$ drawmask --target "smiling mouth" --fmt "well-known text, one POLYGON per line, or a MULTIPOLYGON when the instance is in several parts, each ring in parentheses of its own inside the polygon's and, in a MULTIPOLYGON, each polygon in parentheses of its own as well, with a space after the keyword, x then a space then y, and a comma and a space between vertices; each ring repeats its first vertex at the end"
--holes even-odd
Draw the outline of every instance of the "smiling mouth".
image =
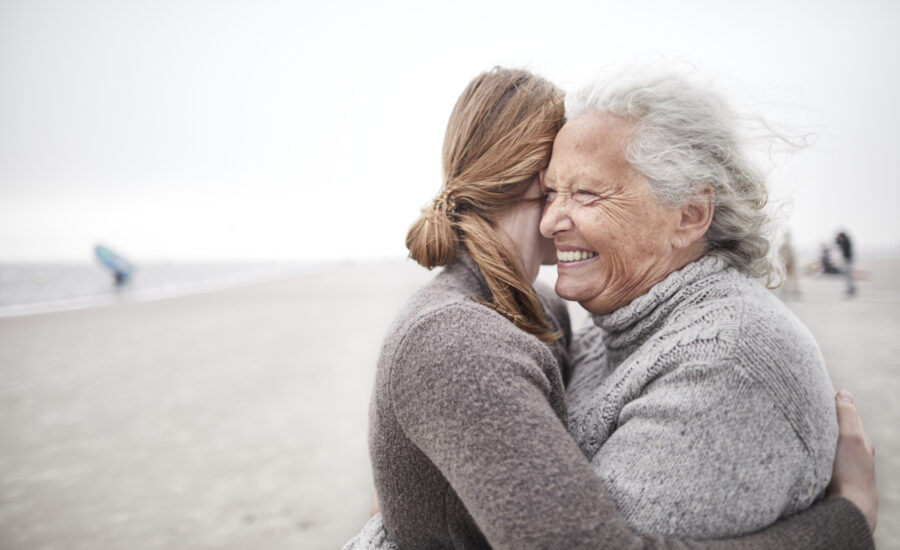
POLYGON ((564 263, 576 262, 592 258, 598 256, 597 252, 583 250, 567 251, 557 250, 557 258, 559 262, 564 263))

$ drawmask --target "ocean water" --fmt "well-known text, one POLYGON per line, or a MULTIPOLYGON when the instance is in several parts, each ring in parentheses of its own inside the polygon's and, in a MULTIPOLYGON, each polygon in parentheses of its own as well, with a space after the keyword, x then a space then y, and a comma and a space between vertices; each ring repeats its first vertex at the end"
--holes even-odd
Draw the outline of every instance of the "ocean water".
POLYGON ((115 287, 111 274, 100 264, 88 263, 0 263, 0 317, 4 317, 108 305, 119 303, 160 299, 282 278, 313 269, 311 265, 275 263, 177 263, 162 262, 137 265, 129 282, 121 287, 115 287))

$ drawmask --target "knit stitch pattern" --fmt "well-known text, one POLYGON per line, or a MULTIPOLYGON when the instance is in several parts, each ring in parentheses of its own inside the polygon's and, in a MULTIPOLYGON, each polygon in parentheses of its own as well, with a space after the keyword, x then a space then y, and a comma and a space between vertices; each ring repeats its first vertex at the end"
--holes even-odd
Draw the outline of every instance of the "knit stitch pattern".
POLYGON ((571 432, 628 521, 637 532, 696 538, 719 538, 752 532, 810 506, 829 482, 837 435, 832 386, 814 338, 787 308, 758 282, 727 266, 722 258, 707 256, 666 277, 646 294, 610 314, 593 317, 594 323, 575 336, 574 374, 567 389, 571 432))

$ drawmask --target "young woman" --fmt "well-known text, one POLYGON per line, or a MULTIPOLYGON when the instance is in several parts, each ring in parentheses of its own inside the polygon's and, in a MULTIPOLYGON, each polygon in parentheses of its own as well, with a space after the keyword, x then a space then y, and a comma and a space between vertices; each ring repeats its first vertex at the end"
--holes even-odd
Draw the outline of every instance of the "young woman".
POLYGON ((464 91, 452 112, 444 141, 442 190, 411 228, 406 240, 412 258, 427 268, 446 268, 412 297, 391 328, 381 352, 370 416, 370 451, 384 528, 377 521, 347 547, 454 548, 872 548, 871 531, 858 507, 871 510, 874 498, 874 467, 860 427, 848 463, 858 470, 837 493, 804 512, 758 533, 735 540, 684 542, 633 534, 566 428, 565 381, 569 366, 567 350, 571 333, 564 304, 550 292, 532 286, 540 263, 555 261, 553 245, 537 231, 543 204, 538 173, 547 166, 554 137, 563 124, 563 99, 554 85, 525 71, 496 69, 478 76, 464 91))

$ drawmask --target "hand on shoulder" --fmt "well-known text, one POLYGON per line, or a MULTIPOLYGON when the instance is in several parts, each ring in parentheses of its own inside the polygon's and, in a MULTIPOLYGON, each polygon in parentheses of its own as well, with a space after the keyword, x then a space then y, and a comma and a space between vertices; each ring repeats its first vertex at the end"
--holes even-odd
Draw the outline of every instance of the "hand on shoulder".
POLYGON ((828 489, 829 494, 846 498, 859 508, 865 517, 870 528, 874 532, 877 523, 878 497, 875 475, 875 450, 874 445, 865 432, 861 417, 856 409, 853 395, 842 389, 835 397, 839 429, 838 443, 835 458, 832 479, 828 489))

